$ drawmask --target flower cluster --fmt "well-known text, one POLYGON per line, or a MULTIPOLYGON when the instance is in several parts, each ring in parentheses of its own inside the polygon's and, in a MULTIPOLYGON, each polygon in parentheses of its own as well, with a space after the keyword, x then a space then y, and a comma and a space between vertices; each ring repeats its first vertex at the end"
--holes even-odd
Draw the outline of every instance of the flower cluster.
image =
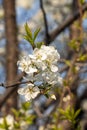
POLYGON ((62 83, 62 78, 61 78, 59 73, 58 70, 58 61, 60 58, 60 56, 57 50, 52 46, 48 46, 42 45, 41 48, 36 48, 34 49, 32 54, 24 56, 17 62, 17 64, 19 67, 19 68, 21 71, 26 73, 26 77, 23 77, 32 83, 26 84, 28 85, 24 88, 20 88, 18 91, 19 94, 24 95, 25 95, 25 99, 28 100, 29 100, 36 97, 38 93, 39 94, 40 93, 40 89, 42 89, 46 90, 48 87, 48 86, 52 87, 53 86, 58 85, 62 83))

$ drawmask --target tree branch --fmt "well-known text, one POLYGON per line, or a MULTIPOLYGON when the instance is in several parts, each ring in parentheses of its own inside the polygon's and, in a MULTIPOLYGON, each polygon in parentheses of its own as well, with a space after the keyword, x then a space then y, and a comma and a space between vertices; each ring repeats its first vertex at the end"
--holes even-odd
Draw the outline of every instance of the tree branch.
POLYGON ((18 81, 16 82, 11 84, 9 83, 1 83, 0 86, 1 86, 8 89, 8 88, 15 87, 22 84, 31 83, 30 81, 24 81, 20 82, 22 81, 18 81))
MULTIPOLYGON (((49 41, 51 42, 63 31, 68 27, 76 20, 80 17, 80 11, 78 10, 75 14, 71 14, 70 18, 68 18, 65 22, 64 21, 62 25, 59 25, 61 26, 57 28, 52 32, 50 33, 50 37, 49 41)), ((82 8, 82 15, 87 9, 87 3, 85 3, 82 8)))
POLYGON ((50 41, 49 40, 50 38, 48 28, 48 24, 45 11, 43 5, 43 0, 40 0, 40 7, 42 11, 44 20, 45 28, 45 40, 47 45, 48 45, 50 41))

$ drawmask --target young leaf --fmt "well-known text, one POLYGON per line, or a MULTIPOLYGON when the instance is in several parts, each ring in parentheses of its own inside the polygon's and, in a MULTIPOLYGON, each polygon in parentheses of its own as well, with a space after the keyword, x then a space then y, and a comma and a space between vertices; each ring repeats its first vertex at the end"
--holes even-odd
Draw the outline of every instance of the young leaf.
POLYGON ((40 31, 40 28, 39 28, 35 30, 34 35, 33 41, 35 41, 35 40, 37 36, 40 31))
POLYGON ((71 118, 72 117, 73 117, 75 113, 74 109, 73 107, 70 111, 71 118))
POLYGON ((27 111, 29 108, 30 107, 30 103, 28 102, 26 102, 22 104, 22 106, 23 110, 27 111))
POLYGON ((43 44, 44 46, 44 42, 37 42, 36 45, 37 48, 40 48, 43 44))
POLYGON ((6 130, 10 130, 8 129, 10 125, 7 124, 6 118, 4 118, 4 127, 6 130))
POLYGON ((16 117, 19 117, 20 112, 13 108, 12 107, 12 111, 16 117))
POLYGON ((83 61, 81 62, 87 61, 87 54, 83 54, 85 55, 81 55, 77 60, 78 61, 83 61))
POLYGON ((85 1, 86 0, 80 0, 80 2, 82 5, 85 1))
POLYGON ((74 118, 75 120, 81 111, 81 109, 78 109, 75 113, 74 118))
POLYGON ((69 60, 65 60, 66 65, 70 66, 71 64, 69 60))
POLYGON ((32 32, 27 23, 25 25, 25 29, 27 36, 31 38, 32 40, 32 32))
POLYGON ((5 128, 4 124, 0 124, 0 130, 1 128, 4 129, 5 128))
POLYGON ((26 35, 24 35, 24 39, 28 41, 28 43, 29 41, 32 46, 34 44, 32 39, 26 35))
POLYGON ((20 126, 19 122, 14 122, 14 127, 15 129, 19 129, 20 127, 20 126))

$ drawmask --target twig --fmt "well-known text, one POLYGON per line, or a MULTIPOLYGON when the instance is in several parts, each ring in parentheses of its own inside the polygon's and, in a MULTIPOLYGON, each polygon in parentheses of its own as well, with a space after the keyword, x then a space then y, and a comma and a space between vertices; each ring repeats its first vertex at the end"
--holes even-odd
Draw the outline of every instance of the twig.
POLYGON ((49 40, 50 38, 48 28, 48 24, 45 11, 43 5, 43 0, 40 0, 40 7, 42 11, 44 20, 45 28, 45 37, 46 35, 45 39, 47 46, 49 44, 49 40))
POLYGON ((22 84, 30 83, 30 81, 24 81, 20 82, 22 81, 18 81, 16 82, 11 84, 7 83, 3 84, 5 83, 1 83, 0 86, 4 87, 5 88, 15 87, 22 84))

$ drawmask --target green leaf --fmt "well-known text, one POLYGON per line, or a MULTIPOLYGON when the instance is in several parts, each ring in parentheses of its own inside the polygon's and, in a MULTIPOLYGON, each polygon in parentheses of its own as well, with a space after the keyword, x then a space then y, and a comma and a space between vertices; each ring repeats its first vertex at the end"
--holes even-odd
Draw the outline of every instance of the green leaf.
POLYGON ((30 103, 28 102, 26 102, 22 104, 22 106, 23 110, 27 111, 28 109, 29 111, 30 103))
POLYGON ((70 115, 73 117, 75 113, 74 108, 73 107, 70 111, 70 115))
POLYGON ((11 126, 7 124, 6 118, 5 117, 3 121, 4 125, 4 128, 7 130, 9 130, 9 126, 11 126))
POLYGON ((80 2, 82 5, 85 1, 86 0, 80 0, 80 2))
POLYGON ((58 109, 60 113, 60 114, 64 115, 65 113, 66 112, 62 109, 58 109))
POLYGON ((76 60, 79 61, 83 61, 81 62, 87 61, 87 54, 82 54, 84 55, 80 55, 80 57, 76 60))
POLYGON ((40 28, 39 28, 35 30, 34 35, 33 41, 35 41, 36 38, 40 31, 40 28))
POLYGON ((72 49, 75 51, 78 51, 79 49, 79 45, 78 45, 76 40, 73 40, 69 43, 68 44, 71 48, 72 49))
POLYGON ((66 65, 70 66, 71 64, 69 60, 65 60, 66 65))
POLYGON ((44 42, 37 42, 36 45, 37 48, 40 48, 43 44, 44 46, 44 42))
POLYGON ((32 32, 27 23, 25 25, 25 29, 27 36, 31 38, 32 40, 32 32))
POLYGON ((34 119, 35 119, 36 116, 35 115, 31 115, 27 117, 26 118, 25 120, 27 124, 32 124, 34 119))
POLYGON ((75 120, 81 111, 81 109, 78 109, 75 113, 74 118, 75 120))
POLYGON ((20 113, 20 112, 13 108, 12 107, 12 111, 16 117, 19 117, 20 113))
POLYGON ((19 129, 20 127, 20 126, 19 122, 14 122, 14 128, 19 129))
POLYGON ((61 115, 61 119, 64 120, 69 120, 67 121, 71 122, 72 127, 75 128, 75 124, 80 120, 76 119, 81 110, 80 109, 75 112, 74 108, 72 108, 69 106, 66 110, 60 109, 59 110, 59 111, 61 115))
POLYGON ((25 39, 29 42, 30 42, 31 45, 34 45, 33 40, 29 37, 26 35, 24 35, 24 39, 25 39))
POLYGON ((69 106, 66 110, 60 109, 59 110, 60 114, 64 115, 62 116, 61 116, 64 121, 65 119, 69 120, 71 123, 72 119, 72 113, 70 108, 69 106))
POLYGON ((0 124, 0 128, 4 128, 3 129, 5 128, 4 124, 0 124))
POLYGON ((50 97, 48 93, 43 94, 47 97, 45 98, 49 98, 50 97))

